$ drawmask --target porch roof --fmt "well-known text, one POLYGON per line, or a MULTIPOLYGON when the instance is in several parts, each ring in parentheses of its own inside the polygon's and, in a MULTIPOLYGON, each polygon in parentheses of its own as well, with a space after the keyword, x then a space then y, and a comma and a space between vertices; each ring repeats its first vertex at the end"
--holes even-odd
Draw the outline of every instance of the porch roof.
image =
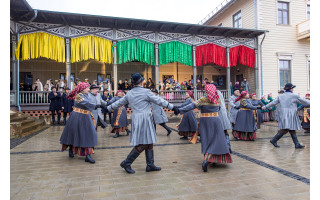
MULTIPOLYGON (((85 26, 98 27, 122 29, 126 29, 146 31, 163 32, 179 33, 199 35, 209 35, 231 37, 254 38, 267 32, 266 30, 246 29, 214 26, 194 24, 171 22, 150 20, 127 18, 107 16, 92 15, 75 13, 70 13, 53 11, 43 10, 38 10, 38 17, 32 22, 45 23, 85 26)), ((33 8, 24 0, 10 0, 10 16, 12 21, 29 21, 34 15, 33 8)))

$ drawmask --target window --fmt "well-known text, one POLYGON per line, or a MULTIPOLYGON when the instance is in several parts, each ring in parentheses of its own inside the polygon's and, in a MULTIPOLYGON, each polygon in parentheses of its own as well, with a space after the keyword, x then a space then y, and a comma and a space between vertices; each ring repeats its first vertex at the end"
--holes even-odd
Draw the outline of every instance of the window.
POLYGON ((307 19, 310 19, 310 5, 307 5, 307 19))
POLYGON ((285 2, 280 2, 279 0, 278 5, 278 24, 289 24, 289 3, 285 2))
POLYGON ((291 82, 291 76, 290 67, 291 61, 289 60, 279 60, 280 77, 280 88, 283 88, 285 85, 286 84, 291 82))
POLYGON ((237 13, 233 15, 233 27, 238 28, 242 28, 242 24, 241 11, 237 12, 237 13))

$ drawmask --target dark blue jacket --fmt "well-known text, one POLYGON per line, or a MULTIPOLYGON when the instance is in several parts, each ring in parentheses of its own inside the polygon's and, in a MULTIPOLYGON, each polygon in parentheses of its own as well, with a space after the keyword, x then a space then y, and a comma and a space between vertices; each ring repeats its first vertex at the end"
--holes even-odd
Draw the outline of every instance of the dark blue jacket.
POLYGON ((50 104, 49 111, 59 110, 63 109, 61 107, 61 94, 59 92, 55 92, 57 93, 57 97, 56 95, 55 97, 53 92, 50 92, 49 95, 50 104))
POLYGON ((61 101, 61 106, 64 107, 63 113, 64 112, 72 112, 73 110, 72 106, 74 105, 74 100, 71 100, 67 98, 67 94, 65 92, 62 96, 61 101))
MULTIPOLYGON (((104 101, 110 100, 109 101, 112 99, 112 95, 111 94, 107 94, 107 95, 106 97, 103 93, 102 98, 104 101)), ((106 108, 102 108, 102 113, 109 113, 109 112, 106 108)))

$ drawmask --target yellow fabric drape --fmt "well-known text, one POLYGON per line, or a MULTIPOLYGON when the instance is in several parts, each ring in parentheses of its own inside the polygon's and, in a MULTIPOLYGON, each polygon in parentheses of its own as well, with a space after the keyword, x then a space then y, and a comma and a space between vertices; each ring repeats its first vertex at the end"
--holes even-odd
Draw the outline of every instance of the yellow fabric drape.
POLYGON ((19 36, 19 40, 15 50, 16 59, 19 59, 21 52, 21 60, 27 60, 41 58, 46 58, 57 61, 58 62, 65 62, 65 39, 60 37, 43 32, 35 32, 37 33, 32 33, 19 36), (21 47, 21 51, 20 53, 20 49, 21 47))
POLYGON ((106 63, 111 64, 112 62, 112 42, 106 39, 91 35, 87 36, 86 36, 74 38, 71 39, 71 63, 93 59, 106 63))

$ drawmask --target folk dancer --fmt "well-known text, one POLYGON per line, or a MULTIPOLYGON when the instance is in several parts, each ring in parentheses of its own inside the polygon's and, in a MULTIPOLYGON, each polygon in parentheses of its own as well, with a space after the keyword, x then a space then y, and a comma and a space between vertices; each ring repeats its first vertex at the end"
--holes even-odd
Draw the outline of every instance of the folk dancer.
POLYGON ((211 84, 205 85, 205 90, 206 96, 201 98, 200 99, 181 108, 175 109, 175 114, 182 113, 182 114, 198 107, 201 112, 199 124, 199 131, 192 138, 196 138, 198 133, 200 132, 202 153, 204 156, 204 160, 202 164, 202 170, 207 173, 207 166, 211 163, 232 163, 232 161, 229 149, 225 135, 222 121, 218 113, 220 109, 221 104, 221 100, 217 92, 215 85, 211 84))
POLYGON ((256 121, 254 117, 254 113, 253 110, 257 110, 258 106, 253 106, 250 100, 249 99, 249 93, 246 91, 242 91, 240 95, 235 101, 235 102, 240 101, 240 105, 236 107, 236 109, 240 109, 238 113, 237 114, 235 125, 233 128, 233 132, 232 133, 234 137, 235 138, 239 140, 247 140, 254 141, 256 138, 256 132, 257 128, 256 121))
POLYGON ((73 113, 72 111, 66 125, 60 138, 60 144, 62 144, 62 151, 66 150, 69 146, 69 157, 73 158, 76 153, 81 156, 85 156, 85 162, 88 162, 92 164, 96 161, 92 159, 90 155, 94 153, 94 148, 97 144, 97 134, 95 128, 95 123, 92 111, 96 109, 102 107, 98 104, 95 104, 90 100, 88 96, 90 84, 83 82, 78 84, 75 88, 67 97, 68 99, 75 99, 73 113))
POLYGON ((305 146, 300 144, 296 135, 296 130, 301 130, 301 126, 297 110, 297 104, 299 101, 302 105, 306 106, 310 106, 310 101, 306 99, 299 97, 299 95, 293 93, 293 88, 297 87, 291 83, 287 83, 284 88, 285 92, 285 93, 278 96, 277 97, 274 101, 267 105, 262 108, 263 109, 269 109, 276 105, 280 105, 279 114, 278 129, 279 129, 278 133, 269 141, 276 147, 280 147, 277 143, 278 140, 284 135, 289 132, 293 141, 294 145, 295 143, 295 148, 304 148, 305 146))
POLYGON ((146 160, 147 165, 146 172, 155 171, 159 171, 162 169, 154 165, 153 143, 157 143, 157 139, 151 112, 151 102, 163 107, 173 110, 174 106, 160 97, 155 95, 148 89, 143 88, 143 84, 144 78, 138 73, 132 74, 131 82, 134 86, 124 97, 112 104, 107 107, 108 110, 111 111, 119 108, 127 104, 130 104, 132 111, 132 133, 130 137, 130 142, 134 147, 131 151, 127 157, 120 165, 126 172, 132 174, 136 172, 131 168, 131 165, 138 156, 145 150, 146 160))
MULTIPOLYGON (((301 105, 298 109, 298 111, 301 110, 303 110, 303 116, 301 125, 302 127, 305 131, 305 133, 310 133, 310 104, 309 106, 305 106, 301 105)), ((310 94, 306 94, 305 99, 311 100, 310 99, 310 94)))
MULTIPOLYGON (((107 102, 103 100, 99 92, 99 86, 98 86, 95 84, 91 84, 90 88, 90 92, 88 94, 89 99, 94 103, 92 104, 98 104, 102 106, 100 107, 104 107, 107 106, 107 102)), ((103 120, 101 109, 102 108, 98 108, 94 110, 93 109, 92 114, 96 123, 95 124, 95 125, 96 131, 98 126, 101 126, 103 129, 107 127, 107 123, 103 120)))

